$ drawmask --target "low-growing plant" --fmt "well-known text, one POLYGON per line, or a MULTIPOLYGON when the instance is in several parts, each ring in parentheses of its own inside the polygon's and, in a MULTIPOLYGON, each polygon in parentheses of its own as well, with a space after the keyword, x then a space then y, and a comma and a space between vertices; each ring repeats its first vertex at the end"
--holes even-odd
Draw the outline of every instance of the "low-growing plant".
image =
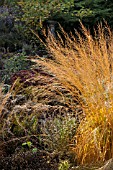
POLYGON ((65 43, 59 35, 57 40, 51 36, 47 39, 48 48, 53 57, 54 60, 48 60, 40 61, 43 65, 47 66, 57 77, 60 81, 71 93, 80 104, 85 114, 85 118, 81 121, 79 126, 75 137, 76 143, 75 147, 73 147, 73 150, 77 156, 78 163, 88 163, 95 162, 99 160, 105 161, 103 160, 113 157, 113 141, 112 137, 113 133, 113 119, 112 115, 113 111, 113 47, 112 34, 109 28, 106 23, 103 28, 101 24, 97 26, 96 31, 94 28, 94 37, 91 35, 89 30, 87 30, 81 23, 82 30, 82 34, 76 32, 76 37, 71 34, 69 35, 62 30, 66 39, 65 43))
POLYGON ((30 151, 30 148, 32 152, 35 153, 39 150, 35 147, 34 147, 32 142, 31 141, 27 141, 27 142, 22 143, 22 147, 24 148, 28 148, 30 151))
POLYGON ((57 155, 59 158, 59 159, 63 157, 64 156, 69 156, 69 150, 71 143, 71 141, 76 133, 77 126, 77 122, 76 118, 71 115, 67 115, 61 116, 63 115, 58 115, 57 117, 49 116, 49 118, 46 118, 45 121, 42 122, 40 127, 41 131, 40 138, 41 143, 44 145, 45 151, 46 151, 53 154, 53 155, 57 155))
POLYGON ((11 57, 8 59, 4 61, 4 68, 3 72, 2 79, 5 83, 9 83, 10 81, 10 79, 11 75, 21 70, 26 70, 30 68, 31 67, 31 63, 28 61, 26 56, 22 53, 23 54, 18 54, 12 57, 11 57))
POLYGON ((59 165, 58 170, 69 170, 70 166, 69 161, 67 160, 62 161, 59 165))

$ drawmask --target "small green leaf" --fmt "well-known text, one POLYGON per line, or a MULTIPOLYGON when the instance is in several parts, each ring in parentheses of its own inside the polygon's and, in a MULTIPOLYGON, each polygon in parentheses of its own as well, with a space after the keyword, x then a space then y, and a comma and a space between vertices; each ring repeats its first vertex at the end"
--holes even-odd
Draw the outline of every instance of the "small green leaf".
POLYGON ((27 141, 27 144, 29 148, 32 146, 32 142, 31 141, 27 141))
POLYGON ((22 147, 23 146, 27 145, 26 141, 25 143, 22 143, 22 147))
POLYGON ((32 145, 32 142, 31 141, 27 141, 27 142, 22 143, 22 146, 26 146, 27 145, 30 149, 32 145))
POLYGON ((32 152, 35 153, 37 152, 37 148, 36 147, 32 149, 32 152))

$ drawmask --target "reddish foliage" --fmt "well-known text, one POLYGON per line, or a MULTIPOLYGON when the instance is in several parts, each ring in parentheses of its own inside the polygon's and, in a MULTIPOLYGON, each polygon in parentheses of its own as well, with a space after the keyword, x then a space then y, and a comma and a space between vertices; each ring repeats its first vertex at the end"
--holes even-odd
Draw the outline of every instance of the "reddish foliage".
POLYGON ((18 71, 18 72, 13 74, 11 77, 11 83, 12 85, 17 78, 21 79, 20 80, 20 83, 24 83, 24 87, 32 85, 34 86, 39 85, 46 85, 46 83, 51 83, 53 80, 54 79, 53 76, 48 73, 45 72, 40 69, 35 69, 31 70, 24 70, 18 71), (48 76, 49 78, 49 79, 47 78, 48 76))

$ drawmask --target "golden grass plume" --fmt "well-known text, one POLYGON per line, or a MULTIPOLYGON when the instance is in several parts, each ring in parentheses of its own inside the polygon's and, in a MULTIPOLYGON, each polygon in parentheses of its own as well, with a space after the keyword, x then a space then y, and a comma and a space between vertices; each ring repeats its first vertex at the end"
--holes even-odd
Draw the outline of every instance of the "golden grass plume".
POLYGON ((83 34, 76 32, 76 37, 71 34, 72 33, 68 34, 62 29, 63 34, 66 40, 65 43, 62 39, 59 34, 56 40, 52 35, 47 38, 47 46, 49 50, 53 57, 53 60, 42 60, 39 62, 51 70, 60 81, 71 93, 80 103, 84 111, 86 116, 84 120, 80 124, 78 128, 77 133, 75 137, 77 142, 76 141, 76 146, 72 150, 76 153, 78 162, 83 163, 95 162, 99 160, 104 160, 113 157, 113 95, 113 47, 112 34, 109 27, 105 24, 103 28, 102 24, 98 25, 98 29, 94 29, 95 36, 90 35, 90 30, 86 29, 81 23, 82 33, 83 34))

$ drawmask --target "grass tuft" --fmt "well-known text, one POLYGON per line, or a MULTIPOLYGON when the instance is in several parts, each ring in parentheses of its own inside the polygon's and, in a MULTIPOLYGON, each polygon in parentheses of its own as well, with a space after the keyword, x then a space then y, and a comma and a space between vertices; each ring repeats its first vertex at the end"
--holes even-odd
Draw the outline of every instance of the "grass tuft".
POLYGON ((76 145, 72 149, 77 157, 78 162, 83 164, 86 163, 90 163, 98 161, 103 161, 112 157, 113 157, 113 48, 112 33, 106 23, 103 28, 102 24, 98 25, 98 29, 94 30, 94 37, 91 35, 89 30, 87 30, 81 23, 82 33, 76 32, 76 37, 71 34, 66 34, 62 28, 62 32, 66 40, 65 44, 59 34, 57 40, 53 36, 49 36, 47 40, 48 48, 53 57, 53 60, 41 60, 40 62, 50 70, 57 77, 67 90, 69 90, 71 93, 80 104, 85 114, 85 119, 82 120, 78 128, 77 133, 75 137, 76 141, 76 145))

